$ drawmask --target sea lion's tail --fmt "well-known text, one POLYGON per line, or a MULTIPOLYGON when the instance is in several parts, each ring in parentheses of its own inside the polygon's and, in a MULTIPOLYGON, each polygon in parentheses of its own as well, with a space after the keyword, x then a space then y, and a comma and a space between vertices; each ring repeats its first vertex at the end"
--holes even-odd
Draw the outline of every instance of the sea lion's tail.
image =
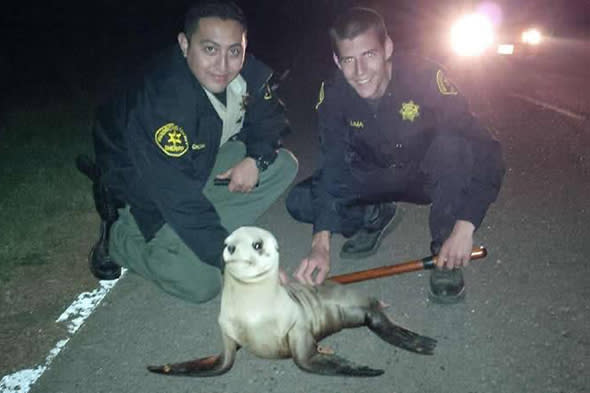
POLYGON ((367 314, 366 322, 367 326, 383 340, 397 347, 419 354, 428 355, 432 355, 437 342, 436 340, 429 337, 423 336, 406 329, 393 323, 387 315, 378 307, 373 307, 367 314))
POLYGON ((147 368, 150 372, 168 375, 183 376, 206 377, 219 375, 225 373, 231 368, 231 364, 224 364, 222 355, 216 355, 178 363, 155 366, 148 366, 147 368))

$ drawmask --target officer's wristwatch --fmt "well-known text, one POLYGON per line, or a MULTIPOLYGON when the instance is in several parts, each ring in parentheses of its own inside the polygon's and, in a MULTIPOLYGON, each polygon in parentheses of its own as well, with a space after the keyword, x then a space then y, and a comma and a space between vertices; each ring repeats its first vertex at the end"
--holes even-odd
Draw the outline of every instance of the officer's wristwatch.
POLYGON ((262 156, 257 156, 255 157, 250 157, 253 158, 255 160, 256 166, 260 172, 264 171, 270 166, 271 162, 271 161, 262 156))

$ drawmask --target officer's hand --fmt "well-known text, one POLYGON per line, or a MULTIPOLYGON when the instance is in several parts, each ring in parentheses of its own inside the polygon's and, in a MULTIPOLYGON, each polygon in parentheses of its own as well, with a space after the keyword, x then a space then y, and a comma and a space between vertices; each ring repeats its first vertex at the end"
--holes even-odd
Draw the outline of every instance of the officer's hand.
POLYGON ((283 285, 287 284, 289 283, 289 279, 287 273, 281 268, 279 268, 279 276, 280 284, 283 285))
POLYGON ((231 168, 215 177, 223 179, 229 178, 230 182, 227 189, 231 192, 250 192, 255 187, 258 182, 259 171, 253 158, 247 157, 231 168))
POLYGON ((314 285, 320 284, 324 281, 328 274, 330 269, 330 259, 329 250, 324 247, 318 246, 314 246, 307 257, 302 260, 294 276, 298 281, 305 284, 314 285), (315 280, 313 277, 315 273, 315 280))
POLYGON ((474 225, 470 222, 462 220, 457 220, 451 234, 443 244, 439 253, 436 263, 437 267, 450 269, 464 267, 469 264, 473 243, 473 233, 475 229, 474 225))

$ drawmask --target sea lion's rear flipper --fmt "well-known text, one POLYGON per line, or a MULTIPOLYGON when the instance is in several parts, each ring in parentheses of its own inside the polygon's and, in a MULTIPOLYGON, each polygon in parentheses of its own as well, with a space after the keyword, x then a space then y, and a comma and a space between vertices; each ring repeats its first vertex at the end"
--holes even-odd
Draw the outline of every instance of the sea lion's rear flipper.
POLYGON ((236 353, 239 347, 235 341, 224 335, 223 339, 224 345, 224 352, 221 354, 173 364, 167 364, 159 366, 148 366, 147 369, 152 372, 161 374, 200 377, 206 377, 220 375, 230 370, 234 362, 236 353))
POLYGON ((359 365, 333 354, 319 352, 312 334, 308 330, 302 329, 290 331, 288 339, 293 359, 296 365, 306 372, 323 375, 333 375, 362 377, 379 376, 385 372, 379 369, 373 369, 369 367, 359 365))
POLYGON ((366 323, 369 328, 381 338, 385 341, 395 346, 415 353, 427 355, 432 355, 437 342, 436 340, 428 337, 419 335, 393 323, 385 313, 380 309, 374 307, 366 314, 366 323))

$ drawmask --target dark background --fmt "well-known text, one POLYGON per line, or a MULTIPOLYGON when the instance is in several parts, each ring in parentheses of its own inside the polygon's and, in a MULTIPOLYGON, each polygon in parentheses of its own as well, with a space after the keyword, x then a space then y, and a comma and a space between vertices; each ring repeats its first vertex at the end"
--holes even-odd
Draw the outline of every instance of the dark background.
MULTIPOLYGON (((75 94, 81 92, 92 93, 111 85, 114 80, 122 80, 142 63, 164 46, 175 43, 176 35, 181 28, 183 13, 191 1, 176 1, 156 2, 132 0, 122 2, 113 0, 90 2, 68 0, 53 3, 39 1, 4 4, 0 17, 2 48, 0 55, 0 75, 2 75, 3 103, 75 94)), ((324 74, 331 62, 326 30, 336 10, 357 3, 373 6, 382 12, 397 46, 417 48, 427 52, 441 48, 451 21, 463 12, 487 2, 436 0, 359 1, 345 0, 311 0, 291 1, 243 0, 238 2, 246 11, 249 21, 249 50, 280 72, 288 68, 295 72, 324 74)), ((563 36, 587 33, 590 22, 590 2, 585 0, 532 0, 510 1, 503 0, 494 2, 502 9, 499 15, 503 26, 538 23, 550 34, 563 36)))

